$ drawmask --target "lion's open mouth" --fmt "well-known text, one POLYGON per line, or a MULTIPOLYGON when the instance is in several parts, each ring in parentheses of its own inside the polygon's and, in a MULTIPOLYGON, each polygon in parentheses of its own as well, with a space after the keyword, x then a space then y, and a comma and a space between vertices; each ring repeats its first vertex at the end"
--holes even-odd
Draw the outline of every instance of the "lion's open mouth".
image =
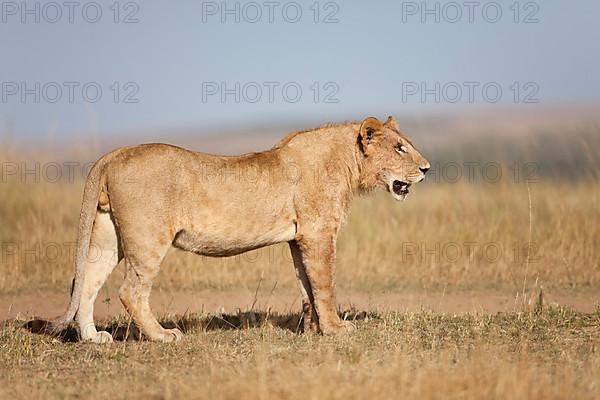
POLYGON ((407 194, 408 196, 410 184, 398 180, 394 180, 392 184, 392 192, 398 196, 406 197, 407 194))

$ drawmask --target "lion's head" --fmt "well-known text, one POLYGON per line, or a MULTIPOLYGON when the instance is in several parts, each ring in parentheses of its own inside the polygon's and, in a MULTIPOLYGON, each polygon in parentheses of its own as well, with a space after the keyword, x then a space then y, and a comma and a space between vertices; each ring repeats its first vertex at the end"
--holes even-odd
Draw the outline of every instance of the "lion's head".
POLYGON ((395 119, 391 116, 383 123, 373 117, 366 118, 360 125, 358 144, 364 156, 362 166, 361 180, 363 189, 368 190, 380 186, 385 187, 393 196, 397 200, 404 200, 408 194, 410 185, 423 181, 430 166, 429 162, 418 152, 407 137, 402 134, 395 119))

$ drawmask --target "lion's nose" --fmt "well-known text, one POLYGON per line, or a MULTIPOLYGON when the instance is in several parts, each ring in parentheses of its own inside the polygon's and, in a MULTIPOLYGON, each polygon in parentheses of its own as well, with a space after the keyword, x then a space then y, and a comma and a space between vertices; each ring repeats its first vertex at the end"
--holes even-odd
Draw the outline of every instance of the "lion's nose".
POLYGON ((419 168, 422 173, 425 174, 427 173, 430 168, 431 167, 426 167, 424 168, 419 168))

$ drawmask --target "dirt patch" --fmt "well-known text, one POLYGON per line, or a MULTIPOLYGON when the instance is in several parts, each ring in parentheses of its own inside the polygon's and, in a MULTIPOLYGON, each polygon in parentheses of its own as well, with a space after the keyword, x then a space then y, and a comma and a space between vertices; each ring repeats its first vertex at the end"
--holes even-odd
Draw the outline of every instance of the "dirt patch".
MULTIPOLYGON (((516 293, 493 291, 475 291, 450 293, 438 292, 384 292, 377 293, 345 292, 341 291, 338 297, 338 303, 341 309, 354 309, 364 311, 385 311, 414 312, 424 309, 447 314, 508 312, 522 310, 524 304, 531 305, 536 299, 525 299, 516 293)), ((187 312, 226 313, 250 310, 270 310, 282 313, 296 312, 300 311, 300 297, 293 291, 281 291, 260 293, 256 295, 253 291, 241 289, 224 291, 208 290, 189 292, 167 291, 157 290, 153 292, 151 300, 152 307, 157 315, 183 314, 187 312)), ((12 319, 18 316, 22 318, 40 317, 53 318, 65 310, 69 299, 67 293, 45 292, 24 294, 0 295, 0 320, 12 319)), ((600 290, 587 290, 585 291, 549 291, 544 293, 544 303, 566 306, 582 312, 592 312, 600 306, 600 290)), ((95 313, 96 319, 101 320, 116 316, 124 312, 116 291, 102 290, 96 302, 95 313)))

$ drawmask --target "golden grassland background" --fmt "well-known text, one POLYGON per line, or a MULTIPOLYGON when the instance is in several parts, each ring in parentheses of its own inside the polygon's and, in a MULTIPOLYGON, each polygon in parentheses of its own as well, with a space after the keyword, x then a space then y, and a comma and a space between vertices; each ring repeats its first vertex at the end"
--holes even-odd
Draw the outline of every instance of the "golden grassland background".
MULTIPOLYGON (((426 136, 417 129, 415 142, 432 163, 432 169, 426 182, 415 186, 407 201, 398 204, 384 192, 356 199, 338 242, 338 284, 340 288, 356 290, 418 288, 447 290, 477 288, 519 289, 536 281, 540 286, 570 288, 598 286, 600 275, 600 127, 591 126, 578 131, 566 132, 543 131, 522 135, 483 134, 479 136, 452 134, 442 137, 426 136), (455 179, 458 167, 462 178, 455 179)), ((21 169, 30 168, 35 163, 61 162, 60 156, 38 147, 27 153, 2 152, 3 162, 19 164, 19 172, 3 179, 0 206, 0 242, 3 246, 0 267, 0 290, 13 292, 42 289, 68 290, 72 276, 72 263, 83 183, 80 175, 71 183, 64 177, 58 183, 35 182, 32 175, 21 176, 21 169)), ((287 245, 279 245, 226 259, 205 258, 172 249, 166 259, 156 285, 163 288, 180 289, 254 287, 261 278, 265 287, 296 288, 295 279, 287 245)), ((88 151, 87 158, 77 158, 82 164, 101 156, 88 151)), ((110 282, 117 282, 122 273, 115 273, 110 282)), ((199 140, 195 148, 203 149, 199 140)))
MULTIPOLYGON (((178 325, 187 334, 183 342, 168 344, 123 340, 107 346, 67 342, 27 331, 22 318, 0 323, 0 397, 78 398, 83 397, 119 398, 330 399, 398 398, 415 399, 595 399, 600 398, 600 311, 583 313, 544 303, 543 296, 528 296, 537 300, 510 312, 491 315, 476 311, 458 315, 436 314, 426 310, 415 312, 358 313, 367 318, 356 321, 357 330, 351 336, 333 337, 296 333, 299 314, 282 315, 283 324, 266 310, 251 310, 251 324, 241 323, 239 317, 215 314, 160 315, 165 326, 178 325)), ((566 291, 599 293, 600 278, 600 126, 585 124, 567 129, 530 129, 527 134, 494 131, 485 124, 471 126, 471 135, 450 130, 436 136, 424 134, 428 127, 415 124, 409 134, 438 171, 413 189, 407 201, 397 204, 386 192, 356 199, 338 242, 337 288, 348 293, 375 292, 478 290, 483 297, 487 289, 501 290, 511 297, 516 293, 541 294, 540 287, 566 291), (464 177, 454 184, 439 169, 454 162, 465 170, 465 162, 497 163, 504 175, 497 183, 478 174, 474 182, 464 177), (522 173, 516 180, 511 165, 521 170, 529 162, 535 163, 534 181, 526 181, 522 173), (500 259, 492 250, 501 249, 500 259)), ((39 183, 12 178, 0 183, 0 243, 17 246, 3 252, 0 267, 0 293, 19 299, 19 293, 40 291, 40 303, 46 290, 62 292, 66 298, 73 274, 73 253, 83 182, 39 183)), ((254 290, 258 286, 297 291, 292 265, 285 244, 226 259, 203 258, 172 249, 154 286, 172 291, 201 289, 254 290)), ((108 144, 62 148, 52 142, 34 147, 5 146, 0 153, 2 162, 91 161, 113 145, 108 144)), ((132 322, 124 316, 98 324, 112 332, 130 332, 132 322)), ((205 150, 206 140, 170 138, 169 142, 205 150)), ((121 285, 122 265, 107 283, 112 289, 121 285)), ((235 140, 227 140, 225 152, 236 153, 235 140)))
MULTIPOLYGON (((535 281, 546 287, 597 287, 600 282, 600 185, 593 182, 518 183, 440 184, 430 182, 414 189, 405 203, 397 203, 385 193, 355 200, 338 242, 338 285, 344 289, 362 290, 377 289, 426 288, 432 289, 499 288, 520 289, 525 279, 532 285, 535 281)), ((4 246, 0 287, 2 291, 36 290, 57 288, 68 290, 73 272, 73 256, 82 188, 80 184, 67 185, 49 184, 24 185, 16 184, 5 190, 0 208, 2 223, 0 239, 4 246)), ((172 248, 166 259, 156 285, 171 289, 220 289, 255 286, 262 275, 264 287, 296 288, 295 277, 287 246, 283 244, 224 259, 201 257, 172 248)), ((123 273, 117 272, 111 282, 118 282, 123 273)))

